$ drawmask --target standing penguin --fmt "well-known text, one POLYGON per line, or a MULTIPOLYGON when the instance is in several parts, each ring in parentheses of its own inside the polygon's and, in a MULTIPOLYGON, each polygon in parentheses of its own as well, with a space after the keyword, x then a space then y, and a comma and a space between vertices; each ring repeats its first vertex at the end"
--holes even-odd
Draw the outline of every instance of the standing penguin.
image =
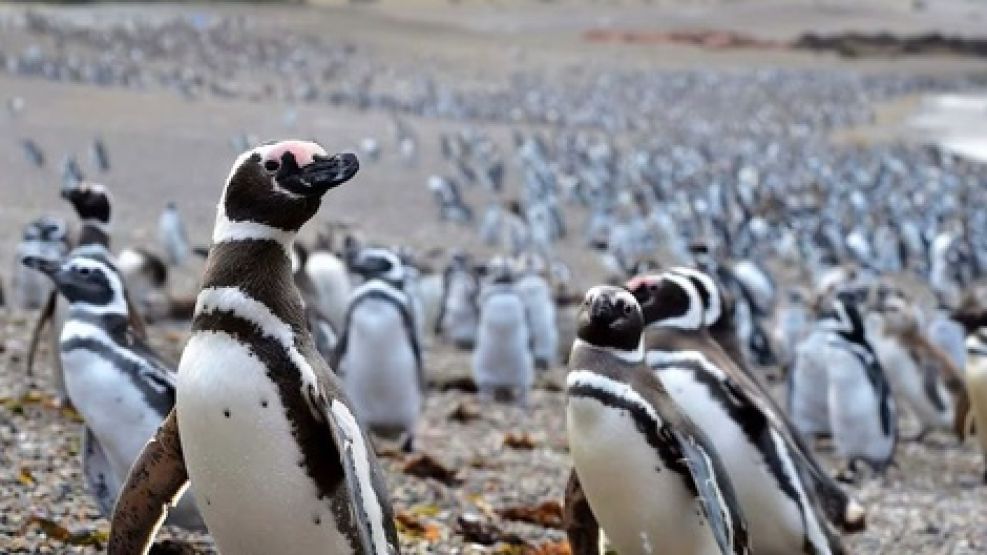
POLYGON ((893 460, 898 434, 896 405, 885 373, 866 335, 862 318, 857 307, 856 296, 849 292, 839 292, 831 302, 831 308, 824 321, 829 328, 826 347, 820 354, 823 358, 815 362, 827 368, 827 402, 830 426, 838 454, 847 460, 851 473, 859 462, 863 462, 878 472, 883 472, 893 460))
POLYGON ((471 264, 469 256, 464 253, 455 253, 443 274, 443 295, 436 321, 436 334, 445 336, 461 349, 471 349, 477 340, 477 329, 479 322, 479 306, 478 302, 479 286, 477 274, 471 264))
POLYGON ((617 552, 625 554, 664 553, 674 555, 752 553, 745 520, 725 468, 711 442, 679 409, 655 374, 646 367, 641 343, 644 323, 641 307, 629 292, 615 287, 603 286, 590 289, 579 312, 577 337, 570 356, 566 392, 567 433, 574 467, 566 497, 567 530, 575 555, 599 554, 599 545, 592 536, 599 525, 617 552))
POLYGON ((191 336, 179 365, 177 404, 132 469, 112 517, 109 555, 146 553, 171 500, 191 483, 200 501, 204 519, 220 551, 239 554, 314 553, 389 555, 400 551, 382 474, 368 438, 361 430, 337 379, 315 348, 307 329, 300 296, 292 282, 290 249, 300 227, 317 213, 323 194, 353 177, 359 167, 355 156, 348 154, 329 156, 320 145, 299 141, 285 141, 257 147, 240 155, 231 170, 220 201, 202 289, 198 298, 191 336))
POLYGON ((908 405, 916 415, 921 427, 915 440, 921 440, 930 430, 954 430, 962 436, 962 422, 966 419, 958 413, 967 405, 966 399, 959 399, 966 394, 961 371, 955 367, 950 357, 929 341, 920 327, 914 307, 901 292, 890 292, 879 299, 876 309, 868 318, 868 337, 871 341, 894 393, 908 405))
POLYGON ((984 457, 984 483, 987 484, 987 328, 981 328, 966 339, 967 353, 966 384, 971 406, 971 414, 975 428, 975 432, 984 457))
MULTIPOLYGON (((109 517, 131 466, 155 431, 171 410, 175 401, 175 378, 170 367, 139 338, 135 336, 130 326, 122 278, 111 260, 101 253, 75 253, 62 262, 33 257, 24 258, 25 264, 46 274, 69 304, 68 314, 61 331, 59 349, 67 392, 72 403, 85 422, 83 434, 83 469, 90 488, 103 515, 109 517)), ((203 530, 204 526, 190 495, 185 495, 169 516, 169 523, 192 529, 203 530)))
POLYGON ((829 527, 823 510, 827 505, 839 509, 830 517, 842 526, 862 520, 864 510, 833 484, 816 485, 828 479, 812 458, 794 439, 784 417, 762 389, 742 372, 705 330, 704 320, 718 318, 719 302, 707 303, 689 277, 674 271, 636 278, 627 285, 642 307, 645 324, 644 344, 646 360, 682 411, 705 433, 717 448, 747 516, 752 542, 759 553, 781 555, 797 552, 809 554, 843 553, 839 540, 829 527))
POLYGON ((166 254, 169 263, 173 266, 181 266, 191 253, 191 248, 184 223, 178 210, 175 202, 169 202, 160 216, 158 222, 158 238, 166 254))
POLYGON ((482 399, 486 401, 493 400, 499 391, 513 393, 514 401, 522 407, 527 406, 528 394, 534 380, 534 361, 531 350, 532 342, 529 319, 523 300, 515 288, 511 274, 505 263, 495 261, 490 264, 490 274, 482 285, 480 296, 480 320, 476 346, 472 359, 474 379, 482 399))
POLYGON ((350 267, 367 280, 352 293, 342 334, 332 365, 340 376, 345 390, 361 423, 380 435, 400 437, 405 451, 412 451, 416 425, 422 411, 425 386, 419 337, 414 320, 410 296, 402 289, 405 279, 403 264, 395 252, 380 248, 366 248, 360 251, 350 267))
POLYGON ((559 336, 556 320, 556 307, 550 286, 545 278, 540 275, 536 265, 528 264, 524 275, 517 280, 515 288, 524 303, 530 321, 532 338, 532 350, 536 366, 540 369, 545 370, 554 366, 557 361, 559 336))
POLYGON ((46 276, 20 263, 23 258, 31 256, 46 259, 59 259, 68 252, 68 236, 66 223, 59 219, 45 216, 32 221, 24 228, 22 238, 16 249, 16 263, 12 275, 12 286, 10 301, 13 307, 21 309, 37 309, 42 308, 53 292, 52 284, 46 276))
MULTIPOLYGON (((678 320, 673 347, 682 347, 681 341, 689 344, 711 363, 702 365, 703 370, 720 369, 715 379, 731 394, 727 396, 734 406, 747 406, 741 413, 748 414, 761 413, 761 418, 770 425, 772 435, 784 439, 784 451, 790 454, 804 480, 812 487, 831 523, 846 532, 856 532, 864 529, 866 513, 863 507, 845 492, 828 474, 802 439, 797 430, 769 390, 746 365, 735 324, 735 302, 733 297, 708 274, 689 267, 674 267, 665 274, 640 278, 628 285, 643 307, 646 322, 651 329, 646 332, 646 338, 654 340, 657 328, 666 327, 661 320, 678 320), (703 309, 701 330, 693 320, 677 318, 674 307, 670 312, 656 311, 656 299, 670 295, 661 291, 681 289, 691 302, 699 298, 703 309), (660 279, 664 276, 686 278, 688 282, 677 279, 660 279), (688 291, 689 285, 696 293, 688 291)), ((757 426, 752 423, 744 429, 750 437, 757 438, 757 426)), ((681 314, 689 314, 683 305, 681 314)), ((655 341, 660 347, 664 342, 655 341)), ((768 428, 761 427, 762 434, 768 428)))

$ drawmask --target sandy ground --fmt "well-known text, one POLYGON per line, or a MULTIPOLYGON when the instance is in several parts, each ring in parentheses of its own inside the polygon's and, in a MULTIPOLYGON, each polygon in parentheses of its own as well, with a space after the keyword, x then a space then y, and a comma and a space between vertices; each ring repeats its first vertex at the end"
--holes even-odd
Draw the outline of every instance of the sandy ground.
MULTIPOLYGON (((486 252, 474 235, 438 221, 424 180, 440 166, 437 134, 465 127, 461 121, 405 116, 420 135, 423 155, 412 169, 395 159, 386 112, 281 102, 182 97, 166 89, 131 90, 62 83, 0 74, 0 100, 22 97, 27 105, 19 114, 0 113, 0 245, 0 260, 11 262, 17 230, 41 213, 70 214, 58 197, 57 161, 68 152, 84 157, 92 138, 102 136, 111 151, 112 172, 92 176, 107 183, 115 194, 115 246, 152 244, 157 216, 167 201, 176 200, 194 239, 206 243, 217 196, 234 155, 229 138, 246 132, 263 139, 285 136, 316 137, 330 150, 354 149, 364 136, 380 137, 385 152, 380 162, 365 164, 358 178, 329 197, 318 218, 353 221, 373 241, 426 248, 456 244, 475 252, 486 252), (54 162, 42 170, 29 165, 16 143, 27 136, 43 144, 54 162)), ((454 6, 435 0, 388 0, 353 8, 340 1, 319 9, 260 6, 149 6, 119 5, 51 9, 56 13, 105 23, 138 12, 149 18, 167 18, 177 13, 244 14, 263 31, 293 30, 320 34, 357 46, 362 54, 395 67, 423 65, 446 79, 478 87, 498 82, 517 69, 550 72, 559 67, 654 69, 709 67, 738 72, 760 67, 832 68, 856 72, 950 76, 985 70, 981 60, 935 58, 846 61, 827 55, 770 51, 711 52, 682 46, 591 45, 580 39, 583 31, 600 27, 646 29, 699 28, 735 29, 773 38, 791 38, 806 30, 890 30, 904 32, 935 30, 961 34, 981 33, 987 20, 987 3, 957 0, 930 3, 924 11, 913 10, 911 2, 710 1, 693 3, 585 2, 462 1, 454 6)), ((464 423, 450 421, 448 414, 461 405, 478 406, 470 393, 433 391, 421 429, 421 449, 457 471, 462 482, 451 485, 404 475, 400 459, 386 459, 396 507, 426 529, 403 537, 410 553, 489 553, 495 548, 467 545, 455 522, 465 513, 479 515, 534 547, 563 537, 551 527, 512 523, 496 515, 496 509, 559 500, 568 467, 559 391, 538 389, 531 412, 502 407, 480 408, 480 418, 464 423), (504 447, 506 433, 531 434, 533 450, 504 447)), ((77 424, 48 403, 50 392, 45 375, 29 383, 21 372, 31 314, 0 313, 0 553, 57 553, 86 551, 45 534, 28 516, 41 513, 75 531, 108 528, 88 499, 79 474, 77 424)), ((851 552, 969 554, 987 552, 987 515, 979 456, 971 446, 959 447, 946 436, 934 436, 923 444, 902 444, 898 468, 854 488, 870 511, 868 531, 846 539, 851 552)), ((901 125, 921 99, 904 97, 879 108, 873 126, 835 134, 837 141, 897 140, 901 125)), ((560 253, 574 268, 581 287, 596 282, 601 274, 598 264, 573 241, 560 246, 560 253)), ((427 364, 433 376, 466 374, 468 356, 438 348, 428 353, 427 364)), ((175 359, 184 337, 181 325, 153 330, 156 343, 175 359)), ((0 27, 0 50, 23 49, 28 38, 0 27)), ((510 127, 483 123, 482 129, 507 145, 510 127)), ((189 267, 178 287, 190 290, 197 268, 189 267)), ((25 8, 0 4, 0 20, 25 8)))

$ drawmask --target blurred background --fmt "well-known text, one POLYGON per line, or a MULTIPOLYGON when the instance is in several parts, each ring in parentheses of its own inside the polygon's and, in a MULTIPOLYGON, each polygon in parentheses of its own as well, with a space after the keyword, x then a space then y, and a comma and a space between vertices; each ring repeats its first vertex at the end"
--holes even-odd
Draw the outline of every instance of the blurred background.
MULTIPOLYGON (((203 259, 192 254, 171 259, 161 236, 161 217, 170 203, 180 215, 190 247, 207 247, 220 192, 235 156, 252 145, 286 137, 317 140, 330 151, 356 151, 362 163, 356 179, 327 196, 320 214, 303 232, 303 243, 343 253, 346 243, 400 248, 424 276, 439 276, 458 252, 481 264, 497 255, 527 258, 550 283, 560 313, 589 286, 683 263, 734 277, 754 265, 754 290, 767 279, 768 293, 746 296, 751 335, 760 334, 771 355, 759 353, 755 337, 746 352, 768 378, 781 380, 800 337, 777 332, 782 308, 810 300, 835 279, 891 283, 905 291, 919 312, 980 310, 987 260, 987 2, 972 0, 315 0, 279 3, 0 3, 0 277, 6 293, 0 358, 0 552, 51 553, 96 551, 107 526, 88 498, 78 465, 77 423, 59 410, 45 370, 27 379, 23 370, 38 305, 14 303, 19 242, 24 230, 41 215, 78 220, 60 193, 84 183, 101 182, 113 193, 112 248, 148 252, 162 259, 169 275, 143 302, 155 345, 176 360, 189 326, 174 306, 195 296, 203 259)), ((563 539, 556 525, 499 517, 503 506, 532 505, 561 496, 567 462, 559 390, 562 362, 538 380, 530 413, 503 407, 473 418, 471 397, 456 388, 458 377, 470 375, 469 353, 430 333, 426 365, 433 385, 419 436, 424 449, 461 474, 455 485, 408 475, 403 460, 388 461, 409 552, 423 552, 530 552, 563 539), (505 535, 484 547, 470 538, 462 514, 488 517, 505 535), (506 432, 531 442, 505 446, 506 432)), ((942 433, 928 441, 902 444, 897 469, 854 488, 871 510, 868 531, 845 540, 858 553, 983 553, 987 548, 987 516, 980 448, 942 433)), ((566 324, 560 315, 560 352, 566 352, 566 324)), ((195 537, 199 550, 211 550, 207 537, 195 537)))

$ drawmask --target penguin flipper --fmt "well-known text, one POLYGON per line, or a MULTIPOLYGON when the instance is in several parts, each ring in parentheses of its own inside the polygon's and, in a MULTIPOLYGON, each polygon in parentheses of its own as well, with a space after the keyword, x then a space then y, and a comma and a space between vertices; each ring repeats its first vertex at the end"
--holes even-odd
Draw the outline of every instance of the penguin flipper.
POLYGON ((697 497, 701 504, 714 537, 719 545, 722 554, 737 555, 750 554, 751 550, 746 527, 739 501, 730 483, 720 478, 728 475, 717 455, 698 432, 694 435, 685 430, 667 428, 678 441, 683 463, 689 467, 697 492, 697 497))
POLYGON ((354 524, 361 549, 359 553, 396 555, 401 552, 392 510, 383 478, 383 474, 369 441, 350 410, 339 398, 322 403, 323 412, 331 430, 344 474, 345 486, 353 512, 354 524))
MULTIPOLYGON (((39 313, 38 318, 32 331, 27 354, 27 367, 26 372, 28 376, 32 376, 34 364, 41 335, 47 323, 51 322, 54 314, 58 296, 57 290, 53 290, 48 299, 39 313)), ((54 329, 51 333, 55 333, 54 329)))
POLYGON ((566 532, 573 555, 600 555, 600 529, 599 524, 590 506, 574 469, 570 473, 565 492, 563 514, 563 527, 566 532))
POLYGON ((153 437, 146 445, 133 465, 114 508, 107 551, 108 555, 148 554, 156 534, 164 522, 170 507, 175 505, 190 484, 180 439, 176 414, 173 409, 153 437))
POLYGON ((115 501, 120 490, 120 485, 110 466, 108 459, 99 441, 88 427, 84 427, 82 441, 82 468, 91 494, 95 497, 96 503, 102 515, 107 518, 112 515, 115 501))

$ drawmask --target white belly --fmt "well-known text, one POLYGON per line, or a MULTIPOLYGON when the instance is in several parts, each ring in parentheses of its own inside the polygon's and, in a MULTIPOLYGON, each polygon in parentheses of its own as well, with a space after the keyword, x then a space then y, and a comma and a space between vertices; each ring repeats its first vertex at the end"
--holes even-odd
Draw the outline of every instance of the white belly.
POLYGON ((155 433, 163 418, 149 407, 140 391, 123 372, 106 359, 84 349, 75 349, 62 354, 66 385, 69 397, 103 447, 112 471, 121 482, 125 479, 133 462, 140 453, 146 443, 155 433))
POLYGON ((828 356, 829 366, 829 388, 828 392, 829 408, 833 438, 839 455, 846 458, 863 457, 876 462, 888 459, 894 448, 895 436, 894 432, 895 422, 891 422, 891 434, 885 434, 882 427, 880 401, 875 390, 870 383, 860 362, 851 354, 838 348, 831 348, 828 356))
POLYGON ((422 402, 418 380, 417 362, 400 315, 394 307, 383 301, 369 299, 351 315, 348 344, 345 356, 340 363, 345 389, 360 420, 369 426, 400 426, 412 432, 420 414, 422 402))
POLYGON ((825 337, 821 334, 815 333, 798 346, 791 377, 792 383, 789 409, 793 423, 801 434, 810 435, 830 432, 829 411, 828 401, 826 393, 828 389, 828 376, 825 357, 828 348, 825 343, 825 337))
POLYGON ((680 475, 665 468, 656 472, 661 462, 659 456, 637 429, 629 413, 606 406, 594 399, 583 397, 570 397, 567 407, 567 423, 570 451, 576 471, 594 513, 616 551, 622 555, 677 555, 720 554, 719 549, 696 499, 686 488, 680 475))
MULTIPOLYGON (((696 380, 691 371, 673 368, 658 371, 659 377, 672 397, 685 413, 707 436, 715 446, 734 486, 748 523, 752 543, 760 554, 785 555, 802 551, 804 538, 807 534, 820 553, 828 552, 828 543, 813 515, 809 514, 809 534, 805 533, 800 506, 783 492, 777 480, 770 472, 764 457, 750 442, 739 425, 713 397, 707 388, 696 380)), ((796 475, 794 486, 803 506, 810 506, 795 472, 788 450, 777 433, 771 431, 775 446, 792 476, 796 475)))
POLYGON ((338 530, 327 498, 319 500, 317 487, 298 463, 303 460, 300 448, 294 439, 274 383, 266 375, 266 368, 239 343, 225 334, 201 332, 192 337, 183 354, 178 377, 177 415, 187 468, 203 517, 220 550, 230 555, 251 554, 350 554, 353 550, 338 530))

